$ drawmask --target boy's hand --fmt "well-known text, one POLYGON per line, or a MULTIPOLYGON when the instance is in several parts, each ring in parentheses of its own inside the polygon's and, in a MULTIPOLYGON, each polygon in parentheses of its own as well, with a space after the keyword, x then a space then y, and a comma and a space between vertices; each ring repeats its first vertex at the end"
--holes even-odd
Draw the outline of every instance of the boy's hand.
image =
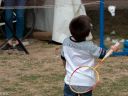
POLYGON ((120 43, 118 41, 115 45, 111 46, 110 50, 108 50, 108 51, 104 57, 101 61, 101 62, 105 60, 105 58, 106 58, 112 54, 113 52, 114 50, 114 52, 118 50, 119 48, 120 43))
POLYGON ((120 45, 118 41, 116 44, 111 46, 111 50, 113 50, 115 52, 119 50, 119 45, 120 45))
POLYGON ((119 50, 118 46, 111 46, 111 49, 115 52, 119 50))

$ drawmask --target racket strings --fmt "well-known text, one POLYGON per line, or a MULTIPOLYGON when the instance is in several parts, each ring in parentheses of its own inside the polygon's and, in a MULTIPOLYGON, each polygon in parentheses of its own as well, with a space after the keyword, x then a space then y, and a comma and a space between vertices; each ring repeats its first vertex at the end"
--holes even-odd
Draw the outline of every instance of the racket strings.
POLYGON ((93 70, 95 69, 91 67, 87 67, 83 66, 85 67, 81 67, 76 70, 72 75, 70 79, 70 81, 69 85, 72 91, 76 93, 83 93, 87 92, 91 90, 96 87, 97 82, 99 82, 99 75, 97 71, 95 70, 93 70))
POLYGON ((82 93, 90 91, 90 90, 94 88, 91 86, 71 86, 72 90, 73 90, 78 93, 82 93))

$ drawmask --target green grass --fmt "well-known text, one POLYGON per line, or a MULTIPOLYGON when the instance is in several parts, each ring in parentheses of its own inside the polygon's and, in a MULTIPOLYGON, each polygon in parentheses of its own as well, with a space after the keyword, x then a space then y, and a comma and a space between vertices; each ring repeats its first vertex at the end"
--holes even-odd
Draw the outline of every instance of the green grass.
POLYGON ((37 74, 38 75, 34 74, 32 74, 28 76, 27 75, 23 76, 21 76, 21 79, 24 83, 24 81, 27 82, 31 82, 35 81, 40 78, 41 78, 41 76, 37 74))

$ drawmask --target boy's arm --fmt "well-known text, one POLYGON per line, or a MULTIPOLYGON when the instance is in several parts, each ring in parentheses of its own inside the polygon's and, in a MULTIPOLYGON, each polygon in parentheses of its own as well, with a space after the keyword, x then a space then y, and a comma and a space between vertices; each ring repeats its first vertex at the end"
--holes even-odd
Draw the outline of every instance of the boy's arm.
MULTIPOLYGON (((91 44, 90 42, 89 49, 90 53, 94 56, 100 58, 98 59, 103 59, 107 52, 108 51, 110 51, 108 50, 107 50, 98 46, 92 42, 91 44)), ((118 49, 119 44, 118 41, 115 45, 111 46, 112 47, 109 49, 113 51, 117 51, 118 49)))
POLYGON ((66 61, 64 57, 62 55, 61 57, 64 68, 66 64, 66 61))
POLYGON ((107 52, 105 51, 108 51, 102 48, 100 48, 100 54, 99 59, 103 59, 107 52))
MULTIPOLYGON (((101 59, 105 58, 104 59, 106 58, 114 52, 118 51, 120 43, 118 42, 117 41, 114 45, 113 44, 109 50, 107 50, 108 52, 105 51, 105 53, 103 57, 101 59)), ((102 50, 103 50, 103 49, 102 48, 102 50)))
POLYGON ((64 55, 63 48, 62 46, 61 53, 61 57, 64 68, 65 68, 66 62, 65 56, 64 55))
POLYGON ((91 44, 90 42, 89 49, 90 53, 95 57, 99 58, 100 59, 104 58, 104 57, 106 54, 106 49, 102 48, 98 46, 92 42, 91 44))

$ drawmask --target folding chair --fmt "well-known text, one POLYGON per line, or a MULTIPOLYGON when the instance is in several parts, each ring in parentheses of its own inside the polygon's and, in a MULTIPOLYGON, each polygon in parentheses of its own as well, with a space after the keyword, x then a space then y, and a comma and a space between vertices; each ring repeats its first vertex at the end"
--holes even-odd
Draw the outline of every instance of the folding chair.
MULTIPOLYGON (((8 28, 9 28, 12 33, 13 37, 17 40, 21 47, 24 51, 26 54, 30 54, 29 53, 21 41, 22 40, 18 40, 20 39, 16 36, 14 31, 12 27, 11 29, 11 25, 10 27, 8 23, 5 19, 3 15, 2 19, 3 17, 4 21, 4 22, 0 24, 1 25, 2 25, 6 24, 8 28)), ((2 46, 7 43, 7 42, 8 41, 4 42, 1 46, 2 46)), ((2 0, 0 0, 0 5, 2 2, 2 0)))

